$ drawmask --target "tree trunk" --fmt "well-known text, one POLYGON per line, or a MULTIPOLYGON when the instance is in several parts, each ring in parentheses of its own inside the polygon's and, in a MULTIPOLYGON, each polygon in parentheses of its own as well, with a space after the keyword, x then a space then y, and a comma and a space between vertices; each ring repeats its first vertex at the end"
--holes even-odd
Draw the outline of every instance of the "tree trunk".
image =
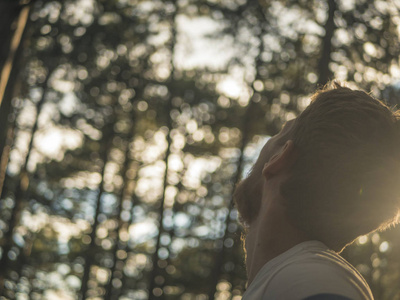
POLYGON ((322 42, 323 43, 322 47, 322 51, 320 59, 318 66, 319 77, 318 82, 318 86, 322 86, 327 83, 331 74, 329 67, 331 53, 332 51, 331 46, 331 42, 335 28, 336 28, 334 21, 334 15, 337 7, 335 0, 328 0, 329 9, 328 14, 328 19, 324 27, 326 32, 322 42))
POLYGON ((8 56, 10 49, 10 45, 13 34, 14 36, 16 24, 21 11, 21 6, 18 1, 2 1, 0 4, 0 46, 1 44, 0 53, 0 69, 2 69, 8 56))
POLYGON ((99 224, 99 218, 101 204, 101 200, 104 193, 104 182, 105 168, 108 161, 108 156, 112 147, 113 133, 114 121, 109 124, 105 125, 106 126, 103 132, 104 138, 102 142, 105 146, 102 154, 102 158, 103 164, 101 172, 101 181, 99 185, 99 189, 96 201, 96 209, 94 217, 93 225, 91 229, 90 238, 90 243, 86 252, 85 259, 85 263, 80 293, 80 299, 85 300, 87 297, 88 286, 88 282, 90 278, 90 271, 92 266, 94 262, 94 257, 96 244, 95 242, 96 238, 96 234, 97 228, 99 224))
MULTIPOLYGON (((168 173, 169 166, 168 163, 168 159, 171 153, 171 131, 173 126, 172 121, 170 114, 171 108, 172 110, 171 95, 167 101, 165 111, 167 115, 167 122, 168 132, 166 137, 168 146, 167 147, 164 160, 165 165, 165 169, 163 181, 163 192, 160 200, 159 215, 159 226, 157 238, 156 243, 156 248, 154 253, 152 259, 153 266, 150 279, 149 292, 149 299, 162 299, 165 297, 163 293, 161 296, 156 296, 152 291, 158 286, 155 279, 159 275, 160 271, 158 264, 159 257, 158 256, 158 251, 161 245, 161 237, 164 232, 163 224, 164 210, 165 194, 167 185, 168 173)), ((171 63, 171 72, 166 84, 170 86, 173 81, 173 77, 175 70, 173 59, 174 48, 176 41, 176 18, 178 7, 175 0, 174 3, 176 7, 170 18, 171 26, 171 40, 170 44, 171 58, 170 65, 171 63)))
POLYGON ((7 143, 12 139, 12 131, 8 130, 9 125, 8 119, 11 109, 11 99, 17 90, 17 79, 18 67, 17 58, 20 57, 21 46, 26 26, 29 16, 31 5, 29 4, 23 6, 17 1, 2 1, 0 4, 0 128, 3 130, 0 130, 0 196, 2 191, 8 159, 9 148, 7 143))
POLYGON ((4 234, 3 243, 3 253, 0 262, 1 267, 0 270, 0 284, 2 284, 4 279, 6 278, 7 268, 9 262, 8 253, 13 245, 13 236, 14 228, 19 224, 22 210, 24 209, 25 201, 27 196, 27 192, 29 187, 30 175, 27 169, 31 153, 32 153, 34 138, 36 132, 38 128, 38 122, 42 107, 45 101, 48 90, 47 84, 51 73, 50 71, 43 85, 43 91, 42 96, 37 106, 37 111, 35 123, 33 124, 31 136, 28 148, 26 157, 24 163, 21 168, 19 176, 19 180, 14 192, 14 207, 12 208, 12 212, 10 220, 8 222, 8 231, 4 234))
MULTIPOLYGON (((121 248, 120 231, 125 222, 123 221, 121 217, 123 202, 126 197, 126 188, 128 180, 127 173, 131 160, 129 156, 130 149, 129 144, 134 138, 134 129, 135 125, 133 121, 133 123, 130 132, 126 138, 127 142, 125 153, 125 160, 122 167, 121 176, 123 176, 124 180, 121 190, 119 194, 119 205, 117 211, 117 223, 118 225, 115 231, 116 233, 116 239, 115 244, 112 251, 113 255, 113 265, 110 270, 110 278, 106 286, 105 299, 115 299, 119 298, 115 295, 113 295, 113 282, 117 268, 118 259, 117 252, 121 248)), ((135 120, 135 116, 132 112, 132 119, 135 120)))

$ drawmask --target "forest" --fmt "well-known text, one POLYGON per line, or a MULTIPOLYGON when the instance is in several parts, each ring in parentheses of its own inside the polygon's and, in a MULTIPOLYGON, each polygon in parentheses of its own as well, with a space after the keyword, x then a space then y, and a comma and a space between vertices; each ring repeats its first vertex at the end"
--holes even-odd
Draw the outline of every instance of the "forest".
MULTIPOLYGON (((0 1, 0 191, 0 299, 93 299, 129 299, 240 300, 246 288, 246 273, 241 242, 242 230, 231 198, 235 184, 246 175, 266 141, 280 130, 282 124, 300 114, 310 102, 310 95, 332 79, 344 80, 351 87, 362 88, 392 106, 400 105, 400 1, 364 0, 6 0, 0 1)), ((394 228, 361 237, 343 252, 343 256, 356 267, 368 282, 376 300, 400 300, 400 228, 394 228)))

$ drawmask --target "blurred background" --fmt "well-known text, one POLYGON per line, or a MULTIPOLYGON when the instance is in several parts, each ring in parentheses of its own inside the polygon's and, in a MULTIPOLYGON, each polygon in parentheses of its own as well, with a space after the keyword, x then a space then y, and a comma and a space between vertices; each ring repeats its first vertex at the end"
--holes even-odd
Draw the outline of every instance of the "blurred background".
MULTIPOLYGON (((1 299, 197 299, 241 299, 246 282, 237 212, 232 205, 231 196, 235 183, 249 170, 263 144, 280 129, 283 123, 295 117, 308 105, 310 94, 332 78, 348 81, 350 86, 363 88, 392 105, 398 104, 400 84, 400 1, 356 0, 184 0, 170 1, 148 0, 2 0, 0 4, 0 155, 1 159, 0 176, 1 195, 0 206, 0 266, 1 299)), ((391 230, 362 237, 342 254, 364 275, 377 299, 400 299, 400 230, 391 230)))

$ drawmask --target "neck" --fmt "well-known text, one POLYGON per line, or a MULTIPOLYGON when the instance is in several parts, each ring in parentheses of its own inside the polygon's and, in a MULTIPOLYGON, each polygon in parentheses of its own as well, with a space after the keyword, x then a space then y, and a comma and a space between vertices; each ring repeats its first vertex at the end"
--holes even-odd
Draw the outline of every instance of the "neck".
POLYGON ((298 244, 305 241, 309 240, 304 233, 291 225, 286 218, 283 208, 273 209, 273 214, 263 216, 261 213, 250 227, 248 234, 246 236, 246 243, 245 241, 247 255, 246 259, 246 263, 248 275, 248 284, 251 283, 261 268, 268 262, 274 258, 298 244))

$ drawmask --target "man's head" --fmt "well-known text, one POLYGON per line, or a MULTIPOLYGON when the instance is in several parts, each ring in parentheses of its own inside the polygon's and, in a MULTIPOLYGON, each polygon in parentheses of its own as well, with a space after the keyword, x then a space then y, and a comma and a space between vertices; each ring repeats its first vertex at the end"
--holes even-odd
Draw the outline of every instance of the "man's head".
POLYGON ((306 234, 309 238, 322 241, 335 251, 340 251, 359 236, 378 229, 382 229, 399 221, 400 209, 400 126, 399 115, 377 100, 362 91, 353 90, 334 84, 333 88, 322 90, 312 96, 312 102, 300 116, 286 125, 280 134, 270 139, 262 151, 249 176, 238 185, 235 194, 236 203, 244 223, 251 226, 252 221, 259 215, 265 178, 262 174, 264 166, 280 151, 288 140, 293 141, 296 159, 290 166, 289 175, 280 185, 279 189, 286 214, 292 225, 306 234))

